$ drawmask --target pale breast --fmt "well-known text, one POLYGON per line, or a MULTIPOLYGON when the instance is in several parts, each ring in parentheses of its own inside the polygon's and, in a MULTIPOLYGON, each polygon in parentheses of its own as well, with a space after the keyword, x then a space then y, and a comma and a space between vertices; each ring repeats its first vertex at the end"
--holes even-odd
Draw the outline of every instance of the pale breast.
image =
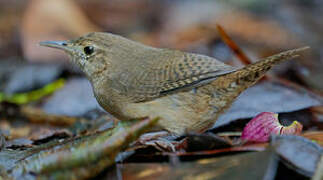
POLYGON ((128 120, 146 117, 154 118, 159 117, 160 118, 158 125, 163 129, 179 135, 188 132, 201 132, 215 122, 217 109, 212 102, 212 95, 206 91, 204 91, 202 87, 192 89, 194 90, 181 92, 157 98, 146 102, 134 103, 130 101, 116 91, 110 88, 98 87, 106 83, 96 84, 95 95, 98 101, 103 108, 117 118, 121 120, 128 120))
POLYGON ((215 121, 216 108, 212 107, 209 103, 211 98, 208 94, 198 93, 193 90, 188 92, 182 92, 159 98, 148 102, 140 103, 134 103, 126 104, 122 109, 122 113, 127 116, 135 118, 148 117, 154 118, 155 117, 159 117, 160 119, 158 123, 161 128, 173 133, 178 134, 182 134, 188 132, 200 132, 206 129, 211 124, 215 121))

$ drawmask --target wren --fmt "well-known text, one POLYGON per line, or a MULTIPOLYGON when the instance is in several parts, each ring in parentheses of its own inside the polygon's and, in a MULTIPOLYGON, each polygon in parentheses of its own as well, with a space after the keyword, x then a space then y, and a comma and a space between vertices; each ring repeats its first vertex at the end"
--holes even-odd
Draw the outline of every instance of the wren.
POLYGON ((49 41, 41 42, 40 45, 61 49, 71 57, 72 62, 80 67, 92 85, 96 99, 105 110, 120 120, 127 120, 148 117, 159 117, 158 125, 162 129, 177 135, 190 132, 202 133, 212 126, 220 115, 230 106, 240 93, 257 82, 274 65, 282 61, 293 58, 308 47, 290 50, 268 57, 239 69, 226 64, 214 58, 203 55, 168 49, 155 48, 109 33, 94 32, 73 40, 65 41, 49 41))

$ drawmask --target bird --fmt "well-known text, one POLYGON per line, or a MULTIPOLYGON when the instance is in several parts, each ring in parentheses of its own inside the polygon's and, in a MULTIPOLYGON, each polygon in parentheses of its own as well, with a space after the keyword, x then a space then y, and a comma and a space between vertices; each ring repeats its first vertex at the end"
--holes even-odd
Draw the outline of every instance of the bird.
POLYGON ((203 133, 213 125, 220 115, 224 113, 241 93, 260 79, 276 64, 285 60, 297 57, 303 51, 309 47, 304 47, 281 52, 240 68, 228 65, 212 57, 204 55, 163 48, 155 48, 126 38, 115 34, 104 32, 92 32, 78 38, 64 41, 42 41, 40 45, 59 49, 64 51, 69 55, 72 62, 80 68, 91 83, 95 97, 100 105, 109 113, 118 119, 123 120, 141 119, 146 117, 153 118, 158 118, 157 129, 165 130, 173 135, 182 135, 186 133, 203 133))

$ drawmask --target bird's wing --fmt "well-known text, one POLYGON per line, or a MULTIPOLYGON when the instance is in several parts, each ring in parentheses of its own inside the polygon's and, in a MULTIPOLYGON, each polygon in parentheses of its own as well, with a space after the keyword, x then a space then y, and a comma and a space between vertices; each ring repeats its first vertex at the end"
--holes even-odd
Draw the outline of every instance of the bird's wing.
MULTIPOLYGON (((134 102, 141 102, 146 101, 176 92, 180 91, 189 90, 207 83, 213 80, 218 76, 232 72, 236 70, 236 68, 225 64, 213 58, 207 56, 189 53, 178 52, 175 56, 166 56, 164 60, 154 61, 150 62, 149 68, 142 68, 135 73, 131 73, 131 70, 118 78, 118 82, 124 85, 125 88, 121 91, 126 96, 134 102)), ((148 63, 147 61, 143 63, 148 63)), ((139 62, 138 66, 140 66, 139 62)))

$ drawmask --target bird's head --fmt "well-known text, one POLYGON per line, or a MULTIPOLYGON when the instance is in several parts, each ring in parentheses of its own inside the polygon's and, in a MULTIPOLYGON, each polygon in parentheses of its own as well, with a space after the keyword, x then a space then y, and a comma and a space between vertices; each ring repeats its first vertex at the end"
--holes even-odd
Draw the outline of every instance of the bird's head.
POLYGON ((46 41, 40 42, 40 45, 55 48, 60 49, 66 52, 70 57, 73 63, 79 66, 88 77, 92 78, 100 72, 113 68, 114 65, 118 63, 122 63, 121 61, 130 55, 128 54, 133 52, 134 47, 138 47, 138 44, 134 42, 120 36, 109 33, 94 32, 96 33, 90 33, 80 37, 72 40, 62 41, 46 41))

